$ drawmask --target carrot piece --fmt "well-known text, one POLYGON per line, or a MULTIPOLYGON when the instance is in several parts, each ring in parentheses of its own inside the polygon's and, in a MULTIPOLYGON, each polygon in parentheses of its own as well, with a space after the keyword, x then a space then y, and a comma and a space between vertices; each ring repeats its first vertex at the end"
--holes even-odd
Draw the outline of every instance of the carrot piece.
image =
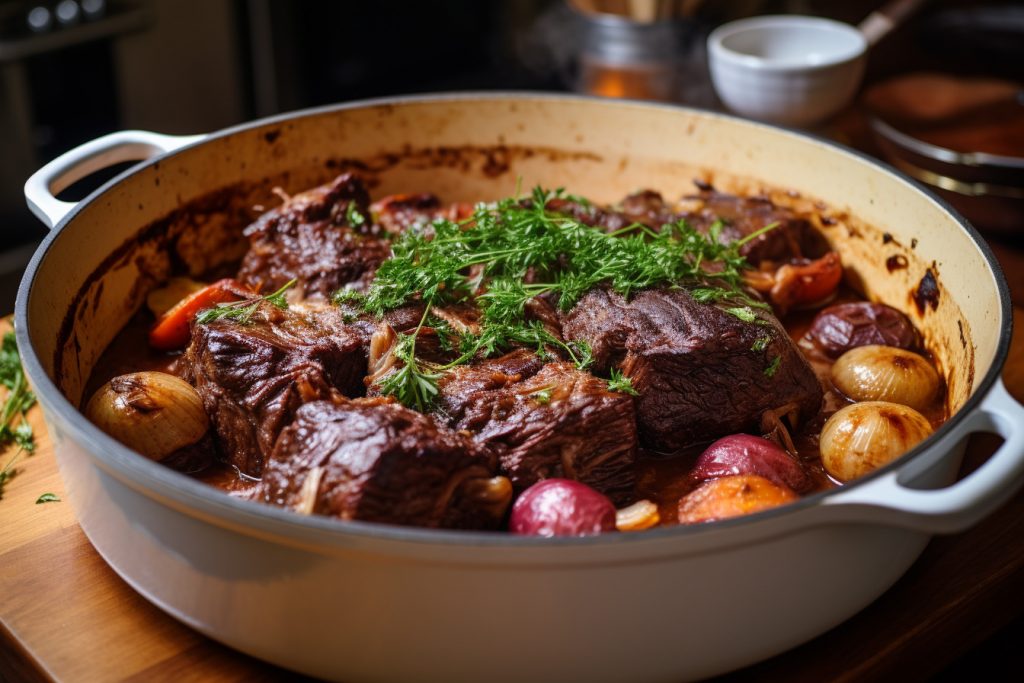
POLYGON ((776 484, 767 479, 757 475, 737 475, 709 480, 680 500, 678 508, 679 522, 683 524, 692 524, 740 516, 781 505, 798 499, 797 495, 787 488, 776 484))
POLYGON ((232 279, 223 279, 185 297, 159 318, 150 331, 148 338, 150 345, 156 349, 168 351, 184 348, 188 343, 190 336, 190 323, 197 313, 221 303, 244 299, 245 288, 232 279))
POLYGON ((835 291, 843 277, 843 269, 838 253, 830 252, 821 258, 804 264, 787 264, 778 269, 770 295, 772 302, 778 307, 785 310, 793 306, 812 306, 830 297, 835 291))

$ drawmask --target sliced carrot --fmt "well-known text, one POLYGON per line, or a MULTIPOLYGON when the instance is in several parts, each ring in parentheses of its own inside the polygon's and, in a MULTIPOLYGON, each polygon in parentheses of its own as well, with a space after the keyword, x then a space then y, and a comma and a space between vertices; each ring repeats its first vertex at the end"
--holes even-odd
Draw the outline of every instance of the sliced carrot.
POLYGON ((221 303, 244 299, 245 288, 233 279, 223 279, 185 297, 159 318, 150 331, 148 337, 150 345, 159 350, 174 350, 184 348, 188 343, 190 335, 190 323, 197 313, 221 303))

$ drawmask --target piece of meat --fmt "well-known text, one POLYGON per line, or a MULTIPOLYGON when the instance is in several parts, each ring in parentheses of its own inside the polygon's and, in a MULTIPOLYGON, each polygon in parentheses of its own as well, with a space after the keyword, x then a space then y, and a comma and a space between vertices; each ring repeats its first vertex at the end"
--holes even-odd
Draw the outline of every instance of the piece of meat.
POLYGON ((620 503, 628 500, 633 494, 637 438, 632 395, 609 391, 606 382, 563 362, 546 363, 533 352, 524 349, 471 365, 457 367, 442 377, 436 410, 453 428, 469 431, 475 440, 498 453, 502 470, 511 480, 515 489, 521 491, 542 479, 565 478, 582 482, 620 503))
POLYGON ((400 234, 415 225, 426 225, 438 218, 448 217, 448 213, 442 205, 437 196, 430 193, 392 194, 371 204, 370 210, 377 224, 387 232, 395 235, 400 234))
POLYGON ((304 513, 320 514, 345 519, 431 527, 491 529, 500 525, 511 499, 512 490, 506 478, 495 478, 495 457, 466 436, 437 425, 431 417, 384 400, 361 399, 349 402, 316 401, 299 407, 293 422, 283 430, 267 462, 262 483, 262 497, 265 502, 290 507, 304 513))
POLYGON ((294 306, 285 311, 263 301, 246 324, 223 319, 204 324, 193 323, 191 341, 182 359, 183 373, 195 386, 209 415, 222 453, 226 454, 228 461, 246 475, 258 477, 278 435, 302 403, 338 396, 358 396, 364 392, 362 380, 366 373, 369 332, 365 324, 344 324, 340 313, 328 306, 317 308, 294 306))
POLYGON ((548 211, 567 215, 582 223, 592 227, 600 227, 608 231, 616 231, 629 225, 632 221, 622 213, 609 208, 604 208, 585 200, 565 198, 553 198, 547 202, 546 207, 548 211))
POLYGON ((642 190, 633 193, 624 198, 620 204, 622 213, 632 222, 639 223, 657 230, 667 223, 672 223, 678 220, 679 216, 664 200, 661 194, 652 190, 642 190))
POLYGON ((583 340, 591 344, 597 373, 618 367, 631 381, 639 395, 636 404, 640 443, 651 450, 670 453, 726 435, 758 428, 764 412, 793 403, 802 421, 815 416, 822 401, 822 389, 809 365, 773 314, 753 308, 757 322, 746 322, 715 305, 697 303, 685 290, 660 288, 641 291, 628 300, 609 289, 591 289, 563 319, 563 336, 568 340, 583 340))
POLYGON ((678 217, 686 219, 692 227, 706 233, 715 221, 721 219, 724 223, 720 238, 723 243, 743 238, 773 223, 778 223, 777 227, 753 239, 740 248, 740 253, 753 265, 759 265, 763 261, 787 261, 798 258, 819 258, 830 250, 827 240, 804 218, 799 216, 789 209, 775 205, 769 198, 757 196, 742 197, 719 192, 709 187, 698 194, 684 198, 683 202, 700 206, 694 210, 681 212, 678 217))
POLYGON ((331 183, 293 196, 281 206, 264 214, 244 231, 250 242, 250 247, 243 260, 238 277, 243 283, 261 292, 275 291, 293 278, 297 280, 293 296, 299 298, 320 297, 327 298, 345 285, 361 291, 369 285, 377 268, 390 254, 389 242, 373 233, 381 231, 371 224, 368 211, 369 197, 363 184, 353 174, 343 174, 331 183))

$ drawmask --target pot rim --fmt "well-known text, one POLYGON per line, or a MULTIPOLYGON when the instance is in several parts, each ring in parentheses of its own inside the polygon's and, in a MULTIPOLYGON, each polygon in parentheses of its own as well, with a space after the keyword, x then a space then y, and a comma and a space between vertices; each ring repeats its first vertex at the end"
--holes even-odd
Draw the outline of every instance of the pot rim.
POLYGON ((937 444, 978 407, 1000 376, 1008 354, 1013 320, 1008 284, 993 253, 979 233, 955 209, 921 183, 880 160, 813 133, 782 126, 747 120, 737 116, 674 104, 629 100, 614 100, 586 95, 524 91, 473 91, 374 98, 334 104, 283 113, 219 130, 172 152, 148 159, 118 174, 81 201, 58 222, 41 243, 28 264, 18 290, 15 309, 15 331, 22 363, 33 387, 45 409, 54 412, 68 432, 68 437, 83 445, 101 469, 150 497, 222 526, 231 526, 252 535, 273 534, 278 542, 314 536, 327 546, 351 537, 423 545, 529 548, 607 546, 689 538, 732 529, 737 526, 772 522, 818 506, 829 497, 883 477, 899 469, 937 444), (583 102, 593 105, 663 109, 730 121, 804 139, 865 162, 924 195, 948 213, 969 236, 995 276, 1002 328, 991 366, 963 406, 926 440, 884 467, 848 485, 814 493, 781 507, 709 524, 662 527, 643 532, 548 538, 519 536, 504 532, 467 531, 421 528, 299 514, 258 502, 238 499, 214 487, 140 456, 93 425, 64 395, 46 373, 31 341, 28 307, 38 269, 52 246, 81 210, 128 177, 188 149, 257 128, 330 113, 372 107, 441 102, 528 100, 583 102))

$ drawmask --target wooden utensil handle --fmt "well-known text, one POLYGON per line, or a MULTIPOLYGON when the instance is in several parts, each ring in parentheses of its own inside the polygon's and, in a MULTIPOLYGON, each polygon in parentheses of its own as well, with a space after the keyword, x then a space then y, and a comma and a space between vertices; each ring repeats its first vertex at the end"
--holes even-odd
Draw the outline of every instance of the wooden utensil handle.
POLYGON ((901 24, 927 0, 893 0, 871 14, 861 22, 858 28, 868 42, 869 46, 873 46, 892 30, 901 24))

